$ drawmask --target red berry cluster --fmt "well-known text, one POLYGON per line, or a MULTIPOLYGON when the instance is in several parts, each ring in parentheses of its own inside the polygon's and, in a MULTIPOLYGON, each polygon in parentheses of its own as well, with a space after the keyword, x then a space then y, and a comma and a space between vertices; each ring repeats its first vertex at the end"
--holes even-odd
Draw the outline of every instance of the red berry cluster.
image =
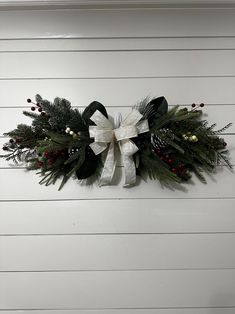
POLYGON ((196 104, 194 103, 190 106, 192 106, 192 111, 197 111, 198 108, 200 108, 204 107, 204 103, 196 104))
POLYGON ((9 143, 7 143, 1 148, 5 151, 8 151, 10 147, 11 148, 14 148, 16 144, 20 144, 21 143, 21 139, 15 139, 11 138, 9 141, 9 143))
POLYGON ((32 106, 31 109, 33 111, 35 111, 37 108, 38 112, 40 112, 42 116, 45 116, 46 114, 45 110, 44 112, 40 104, 38 103, 31 102, 33 101, 29 98, 27 100, 28 103, 31 103, 35 105, 36 106, 32 106))
POLYGON ((170 165, 174 164, 173 163, 173 159, 171 158, 170 158, 169 154, 166 154, 159 149, 158 149, 154 151, 156 152, 155 153, 159 156, 160 159, 170 165))
POLYGON ((185 175, 185 168, 183 164, 179 164, 175 169, 176 169, 176 172, 175 173, 179 176, 181 177, 185 175))
POLYGON ((154 151, 159 157, 162 161, 166 162, 170 167, 170 170, 175 174, 176 174, 181 177, 182 176, 185 174, 185 168, 183 164, 177 164, 175 160, 167 153, 162 152, 162 151, 158 149, 154 151))
POLYGON ((44 167, 48 165, 50 166, 54 164, 58 158, 64 157, 65 155, 65 150, 61 149, 63 150, 59 150, 51 152, 45 151, 43 154, 43 155, 42 159, 37 161, 38 168, 39 167, 44 167))

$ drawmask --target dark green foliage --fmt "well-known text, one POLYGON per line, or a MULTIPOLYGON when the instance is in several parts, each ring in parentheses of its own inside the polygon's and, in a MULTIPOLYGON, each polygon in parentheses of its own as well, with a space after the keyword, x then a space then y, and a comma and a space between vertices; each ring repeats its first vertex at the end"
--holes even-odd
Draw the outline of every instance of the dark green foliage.
POLYGON ((161 182, 168 184, 171 182, 175 182, 180 183, 181 181, 180 177, 170 171, 170 167, 165 163, 155 154, 151 151, 151 150, 147 149, 142 152, 142 153, 140 157, 140 164, 139 169, 140 167, 140 172, 143 173, 147 172, 148 175, 150 179, 156 180, 157 179, 161 182))
MULTIPOLYGON (((205 183, 205 179, 202 173, 203 171, 212 172, 216 166, 223 160, 230 167, 232 167, 227 156, 228 151, 224 149, 226 144, 223 139, 220 138, 216 135, 221 133, 221 130, 224 131, 232 124, 229 124, 220 130, 214 131, 215 125, 208 127, 208 121, 201 120, 202 112, 200 111, 190 111, 186 108, 180 109, 176 106, 160 117, 156 120, 150 131, 153 134, 160 139, 165 141, 167 145, 166 153, 170 154, 174 161, 176 159, 178 164, 183 164, 186 171, 192 171, 205 183), (184 139, 185 135, 189 138, 193 136, 197 138, 196 142, 184 139)), ((177 165, 176 167, 176 173, 177 171, 177 165)))
POLYGON ((95 156, 93 152, 89 149, 89 145, 92 141, 89 137, 89 118, 97 109, 107 116, 107 112, 103 105, 97 102, 90 104, 85 111, 81 114, 78 109, 73 109, 69 101, 61 98, 55 98, 53 103, 43 99, 40 95, 36 95, 36 101, 38 113, 24 110, 24 114, 32 119, 32 125, 30 126, 23 124, 18 125, 16 129, 5 134, 20 143, 9 144, 5 145, 8 154, 1 156, 8 160, 29 162, 27 168, 30 170, 41 169, 38 173, 43 177, 40 183, 45 185, 54 184, 58 178, 62 178, 61 189, 71 176, 75 175, 80 179, 84 179, 98 173, 100 168, 101 162, 100 156, 95 156), (74 132, 74 136, 64 133, 68 127, 74 132), (72 155, 67 155, 74 148, 80 150, 72 155))
POLYGON ((100 103, 96 101, 90 103, 85 109, 82 114, 82 118, 83 118, 87 125, 95 125, 94 123, 90 118, 94 113, 97 109, 98 110, 107 118, 108 118, 108 115, 106 110, 104 106, 100 103))
POLYGON ((148 120, 150 128, 155 124, 156 119, 167 113, 168 108, 168 104, 164 96, 150 100, 152 101, 148 102, 147 103, 147 99, 141 102, 138 108, 141 114, 143 114, 144 118, 148 120))
POLYGON ((7 132, 4 135, 12 138, 18 141, 19 142, 21 147, 33 148, 37 143, 38 140, 43 138, 43 130, 40 128, 35 128, 31 126, 29 126, 25 124, 19 124, 15 130, 7 132))
POLYGON ((32 120, 32 127, 36 129, 36 132, 43 132, 44 128, 46 130, 51 130, 53 129, 49 122, 48 117, 49 116, 39 114, 26 111, 23 111, 23 114, 26 116, 31 118, 32 120))
MULTIPOLYGON (((16 129, 4 134, 12 139, 4 145, 5 155, 1 156, 8 161, 21 162, 27 162, 28 170, 39 170, 38 174, 42 176, 40 183, 46 185, 53 184, 61 177, 60 190, 72 176, 79 180, 97 178, 100 174, 102 166, 101 155, 95 155, 89 145, 93 142, 89 135, 89 126, 95 124, 90 118, 97 109, 108 119, 106 108, 100 103, 94 100, 81 114, 78 109, 72 108, 70 102, 62 98, 55 98, 53 103, 43 99, 37 94, 35 107, 32 108, 34 112, 24 111, 24 115, 32 119, 32 125, 19 124, 16 129)), ((149 124, 149 132, 142 133, 132 140, 137 146, 139 150, 133 157, 137 168, 137 174, 143 175, 147 174, 150 179, 158 180, 164 184, 179 183, 190 180, 192 171, 202 182, 206 182, 203 172, 213 172, 217 165, 224 164, 231 168, 225 141, 218 136, 232 124, 227 125, 219 130, 215 130, 215 124, 208 126, 208 122, 202 119, 202 110, 190 110, 176 106, 169 110, 167 102, 163 96, 150 100, 144 99, 137 107, 149 124)))
POLYGON ((68 120, 67 126, 71 128, 74 132, 87 132, 88 128, 87 129, 87 125, 84 119, 78 109, 73 109, 73 112, 71 116, 69 122, 68 120))
POLYGON ((4 158, 8 161, 12 160, 12 161, 16 163, 23 162, 27 162, 35 156, 35 147, 37 144, 38 140, 42 139, 44 136, 42 130, 23 124, 19 124, 16 129, 6 133, 4 135, 9 137, 12 138, 13 143, 9 142, 4 145, 4 146, 7 152, 8 153, 4 155, 0 155, 0 157, 4 158))

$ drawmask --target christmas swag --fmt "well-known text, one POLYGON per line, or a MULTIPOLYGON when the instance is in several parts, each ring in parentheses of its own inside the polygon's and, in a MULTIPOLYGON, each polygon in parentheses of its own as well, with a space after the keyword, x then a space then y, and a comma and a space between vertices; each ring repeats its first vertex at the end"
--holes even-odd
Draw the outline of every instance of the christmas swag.
POLYGON ((48 185, 56 182, 58 178, 62 178, 60 189, 72 176, 80 180, 87 179, 87 184, 99 177, 99 185, 107 185, 111 184, 117 162, 118 150, 121 154, 121 161, 124 168, 125 186, 133 185, 136 181, 136 175, 144 176, 148 175, 150 179, 158 180, 164 184, 179 183, 187 181, 191 178, 191 173, 195 173, 202 182, 206 182, 202 172, 212 172, 218 164, 224 163, 231 168, 225 141, 218 136, 232 124, 229 124, 217 131, 214 130, 215 124, 208 126, 208 121, 201 119, 203 103, 199 105, 193 104, 191 109, 176 106, 169 110, 167 102, 163 96, 150 100, 146 99, 137 104, 123 120, 120 114, 115 117, 114 121, 109 117, 105 108, 101 103, 94 101, 81 113, 76 109, 72 108, 70 102, 64 99, 55 98, 53 104, 37 95, 35 104, 28 98, 27 102, 32 104, 31 111, 23 111, 24 115, 32 118, 32 125, 20 124, 12 131, 4 134, 11 139, 2 147, 6 154, 0 156, 8 161, 12 160, 16 163, 24 162, 29 170, 37 170, 42 177, 40 184, 48 185))

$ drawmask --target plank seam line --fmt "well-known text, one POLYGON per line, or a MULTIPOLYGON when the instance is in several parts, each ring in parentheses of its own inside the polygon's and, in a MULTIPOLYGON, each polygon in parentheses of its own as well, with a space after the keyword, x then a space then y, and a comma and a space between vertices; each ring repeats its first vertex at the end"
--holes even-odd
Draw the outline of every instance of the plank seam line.
POLYGON ((131 49, 132 48, 128 49, 66 49, 62 50, 64 49, 38 50, 0 50, 0 54, 6 53, 7 54, 19 53, 17 54, 25 53, 61 53, 80 53, 86 52, 90 53, 90 52, 94 53, 113 52, 164 52, 187 51, 185 52, 192 51, 235 51, 235 48, 167 48, 163 49, 159 48, 131 49))
POLYGON ((19 78, 14 77, 4 78, 5 77, 0 78, 0 81, 10 81, 35 80, 121 80, 142 79, 184 79, 195 78, 199 79, 206 78, 235 78, 235 75, 192 75, 180 76, 174 75, 176 76, 118 76, 114 77, 110 76, 102 77, 17 77, 19 78))
POLYGON ((0 238, 3 237, 55 237, 53 236, 60 237, 67 236, 71 237, 76 236, 117 236, 115 237, 124 236, 134 236, 138 235, 139 236, 160 235, 214 235, 229 234, 234 235, 235 231, 215 231, 203 232, 198 231, 200 232, 114 232, 106 232, 74 233, 40 233, 18 234, 0 234, 0 238))
POLYGON ((39 308, 26 308, 28 309, 20 308, 21 309, 15 308, 9 308, 3 309, 5 308, 0 309, 0 313, 2 311, 57 311, 55 310, 64 311, 69 311, 80 310, 84 311, 84 310, 88 311, 103 310, 152 310, 165 309, 169 310, 188 309, 234 309, 235 307, 235 306, 199 306, 197 307, 193 306, 191 307, 109 307, 103 308, 105 307, 89 308, 39 308))
POLYGON ((233 267, 217 267, 213 268, 169 268, 143 269, 139 268, 133 269, 87 269, 75 270, 77 269, 69 270, 70 269, 62 270, 64 269, 58 270, 0 270, 0 274, 9 273, 68 273, 95 272, 99 273, 106 272, 150 272, 150 271, 154 272, 158 272, 165 271, 163 272, 170 271, 200 271, 222 271, 235 270, 235 268, 233 267))
POLYGON ((223 196, 225 197, 197 197, 199 198, 193 197, 180 197, 176 198, 162 197, 135 197, 126 198, 128 197, 123 197, 103 198, 90 198, 92 199, 86 198, 81 198, 75 199, 77 198, 72 198, 62 199, 64 198, 58 199, 0 199, 0 203, 7 202, 5 203, 20 202, 48 202, 77 201, 108 201, 113 200, 111 201, 120 200, 176 200, 174 201, 181 200, 230 200, 234 200, 235 196, 233 197, 227 197, 223 196))
POLYGON ((202 232, 197 232, 147 232, 103 232, 83 233, 45 233, 41 234, 37 233, 23 234, 0 234, 0 237, 32 237, 39 236, 37 237, 46 236, 53 237, 62 236, 60 237, 66 236, 64 237, 71 236, 124 236, 132 236, 141 235, 141 236, 158 235, 199 235, 197 234, 203 235, 207 235, 228 234, 235 234, 235 231, 224 231, 206 232, 202 232))
POLYGON ((190 36, 151 36, 145 35, 147 36, 100 36, 94 37, 90 36, 71 36, 45 37, 12 37, 0 38, 0 41, 27 41, 54 40, 72 40, 76 39, 83 40, 96 40, 125 39, 123 40, 128 39, 128 40, 133 39, 133 40, 138 39, 189 39, 215 39, 222 38, 220 39, 227 38, 231 38, 231 39, 235 38, 235 35, 212 35, 190 36))

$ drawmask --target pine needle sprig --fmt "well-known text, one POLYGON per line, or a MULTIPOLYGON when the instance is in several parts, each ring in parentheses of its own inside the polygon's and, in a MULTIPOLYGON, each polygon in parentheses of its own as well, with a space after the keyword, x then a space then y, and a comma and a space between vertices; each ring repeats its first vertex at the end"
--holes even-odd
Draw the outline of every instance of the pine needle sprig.
POLYGON ((140 156, 140 172, 145 172, 146 170, 148 174, 150 179, 154 180, 158 179, 161 183, 177 182, 177 183, 181 182, 181 179, 176 175, 169 170, 168 166, 155 155, 151 152, 147 150, 140 156))
POLYGON ((174 118, 175 114, 177 111, 179 107, 178 105, 171 109, 165 114, 160 117, 160 118, 155 121, 155 125, 152 127, 150 131, 153 133, 169 124, 174 118))
POLYGON ((6 161, 12 161, 16 164, 22 163, 26 163, 32 160, 35 156, 35 150, 29 149, 26 148, 26 149, 18 147, 17 148, 11 149, 8 150, 10 151, 9 153, 4 155, 0 155, 0 158, 5 158, 6 161))
POLYGON ((233 169, 233 167, 226 155, 228 154, 228 150, 223 150, 225 151, 217 151, 217 157, 218 165, 221 165, 222 161, 225 162, 226 165, 231 169, 233 169))
POLYGON ((232 126, 232 123, 229 123, 220 129, 213 132, 213 135, 219 135, 225 132, 228 128, 232 126))
POLYGON ((207 182, 204 175, 202 174, 203 170, 203 169, 198 166, 197 167, 194 165, 192 165, 192 170, 198 178, 202 183, 206 184, 207 182))

